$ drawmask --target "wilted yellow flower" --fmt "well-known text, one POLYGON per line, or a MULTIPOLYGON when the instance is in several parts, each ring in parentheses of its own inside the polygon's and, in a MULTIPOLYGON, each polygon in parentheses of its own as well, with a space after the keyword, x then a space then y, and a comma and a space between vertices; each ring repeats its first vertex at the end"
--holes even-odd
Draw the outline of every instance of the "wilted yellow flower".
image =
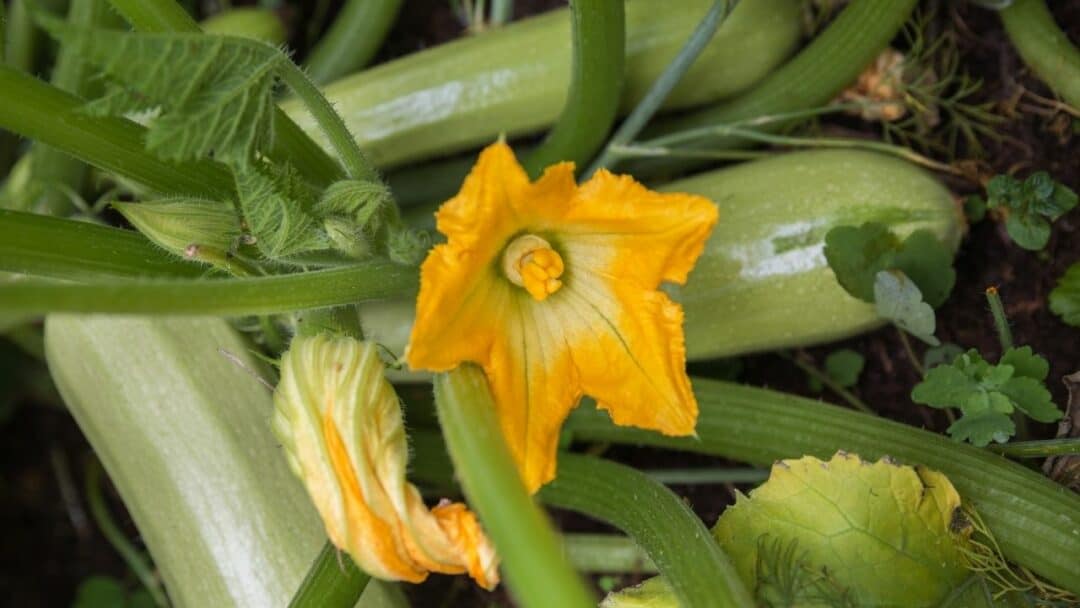
POLYGON ((654 429, 669 435, 693 434, 698 408, 686 374, 682 308, 657 288, 664 281, 684 283, 717 219, 717 208, 705 198, 686 194, 661 194, 647 190, 631 178, 602 171, 578 187, 571 162, 551 166, 532 184, 507 145, 499 142, 484 150, 458 195, 446 202, 437 213, 438 229, 449 241, 434 248, 422 266, 416 318, 406 356, 411 368, 445 372, 468 360, 483 367, 495 398, 502 429, 527 487, 533 491, 554 477, 558 430, 584 393, 593 397, 616 423, 654 429))
POLYGON ((497 556, 474 516, 463 504, 445 501, 429 511, 416 488, 406 480, 408 450, 398 397, 387 381, 375 345, 344 337, 319 336, 310 338, 296 337, 281 361, 281 379, 275 391, 274 429, 285 447, 290 467, 303 481, 324 522, 330 541, 345 551, 368 573, 382 579, 422 582, 430 572, 457 574, 467 572, 482 586, 491 590, 498 582, 497 556))

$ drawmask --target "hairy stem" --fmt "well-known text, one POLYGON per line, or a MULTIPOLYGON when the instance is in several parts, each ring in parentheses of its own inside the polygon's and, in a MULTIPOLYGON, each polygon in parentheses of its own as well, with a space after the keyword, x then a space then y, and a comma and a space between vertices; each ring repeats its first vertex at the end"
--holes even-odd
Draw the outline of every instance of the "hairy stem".
POLYGON ((370 577, 358 568, 347 554, 338 550, 333 544, 328 541, 317 556, 301 585, 289 604, 289 608, 350 608, 356 605, 369 581, 370 577))

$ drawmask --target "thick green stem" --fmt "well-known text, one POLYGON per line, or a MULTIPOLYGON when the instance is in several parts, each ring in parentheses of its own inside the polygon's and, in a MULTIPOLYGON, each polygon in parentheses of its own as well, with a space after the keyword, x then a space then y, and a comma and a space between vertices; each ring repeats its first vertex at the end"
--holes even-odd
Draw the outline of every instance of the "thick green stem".
POLYGON ((361 68, 368 64, 375 55, 392 26, 401 8, 402 0, 348 0, 341 8, 335 20, 326 33, 312 49, 306 63, 306 71, 314 83, 321 85, 361 68))
MULTIPOLYGON (((53 215, 68 214, 73 208, 71 193, 79 194, 86 174, 86 164, 51 146, 36 143, 31 150, 33 179, 45 187, 36 205, 35 212, 53 215)), ((86 97, 91 87, 89 81, 90 72, 87 66, 73 49, 62 45, 50 78, 52 85, 80 97, 86 97)), ((70 24, 83 27, 92 27, 101 23, 108 14, 108 8, 105 0, 72 0, 67 19, 70 24)))
MULTIPOLYGON (((287 116, 280 109, 276 109, 274 117, 275 142, 269 155, 276 160, 286 160, 315 185, 326 185, 342 177, 341 167, 331 158, 287 116)), ((110 0, 111 4, 139 31, 150 32, 165 32, 198 33, 202 30, 192 17, 177 3, 172 0, 110 0)))
MULTIPOLYGON (((798 55, 746 93, 733 100, 658 124, 655 129, 646 130, 652 136, 705 126, 714 126, 763 115, 771 115, 808 109, 826 104, 854 80, 896 34, 916 5, 916 0, 853 0, 824 31, 814 38, 798 55)), ((747 143, 746 139, 733 136, 718 136, 698 142, 698 146, 711 149, 736 147, 747 143)), ((773 123, 770 128, 778 130, 788 123, 773 123)), ((682 161, 680 167, 699 163, 682 161)), ((658 166, 671 166, 670 160, 658 166)))
POLYGON ((735 570, 708 530, 687 504, 661 484, 633 468, 591 457, 565 453, 559 455, 558 476, 540 491, 540 499, 551 505, 576 511, 610 523, 624 531, 644 549, 684 606, 751 607, 755 604, 735 570))
POLYGON ((730 11, 730 2, 726 0, 716 0, 712 7, 692 34, 687 42, 676 57, 668 66, 610 139, 603 151, 584 174, 588 176, 600 169, 610 167, 618 157, 611 151, 612 146, 626 145, 633 141, 661 106, 672 90, 704 49, 730 11))
POLYGON ((291 62, 281 74, 287 86, 293 90, 306 106, 327 137, 331 145, 338 154, 345 167, 347 175, 352 179, 378 181, 378 172, 364 156, 354 138, 350 133, 344 122, 329 102, 301 69, 291 62))
POLYGON ((1080 438, 1063 438, 1061 439, 1041 440, 1018 442, 1012 442, 1004 444, 990 444, 986 449, 997 453, 1016 458, 1042 458, 1051 456, 1080 454, 1080 438))
POLYGON ((1013 347, 1013 337, 1000 295, 996 287, 988 287, 985 292, 994 324, 999 340, 1003 352, 1013 347))
POLYGON ((700 408, 696 438, 665 437, 648 431, 613 426, 605 414, 592 408, 580 408, 570 418, 570 428, 579 440, 643 444, 709 454, 766 466, 776 460, 810 454, 826 459, 839 450, 846 450, 871 460, 887 455, 909 464, 921 464, 945 473, 961 494, 979 512, 999 542, 1007 558, 1072 591, 1080 593, 1080 580, 1076 576, 1076 564, 1080 562, 1080 496, 1040 475, 991 452, 954 442, 942 436, 891 421, 768 390, 695 378, 694 389, 700 408))
POLYGON ((352 608, 360 598, 370 579, 368 575, 359 569, 347 554, 339 551, 332 543, 327 542, 316 558, 296 594, 289 604, 289 608, 352 608))
POLYGON ((572 77, 567 102, 559 119, 542 144, 525 158, 523 164, 531 176, 537 176, 548 166, 561 161, 573 161, 580 167, 590 159, 603 143, 615 119, 619 103, 623 78, 625 27, 623 0, 573 0, 571 4, 571 20, 573 43, 572 77))
POLYGON ((417 279, 416 269, 381 261, 373 261, 340 268, 283 275, 232 279, 160 279, 152 280, 120 279, 79 284, 67 284, 21 281, 0 288, 0 313, 33 313, 66 312, 183 315, 208 315, 233 316, 285 313, 321 307, 335 306, 405 295, 415 290, 417 279))
POLYGON ((109 277, 196 277, 205 273, 206 267, 181 261, 149 242, 146 238, 135 232, 78 221, 55 218, 28 213, 0 210, 0 271, 43 277, 81 281, 109 277))
POLYGON ((434 384, 436 404, 447 447, 470 506, 476 511, 502 560, 502 568, 516 599, 527 608, 558 607, 571 608, 595 606, 595 602, 564 556, 558 537, 547 518, 526 491, 502 434, 485 376, 473 365, 468 364, 450 372, 437 375, 434 384))
POLYGON ((656 567, 642 549, 631 539, 622 536, 610 534, 565 534, 564 539, 564 548, 568 559, 577 570, 590 573, 611 572, 644 573, 657 573, 656 567))
POLYGON ((89 509, 94 520, 102 534, 118 553, 149 593, 155 605, 161 607, 170 605, 151 564, 129 541, 113 520, 108 510, 101 488, 103 470, 100 462, 95 458, 88 462, 85 475, 86 492, 89 509))
POLYGON ((57 148, 102 169, 136 181, 157 192, 189 194, 213 200, 225 200, 233 197, 233 183, 231 175, 222 165, 207 161, 174 164, 160 160, 146 152, 144 142, 146 129, 126 119, 90 117, 78 110, 84 104, 81 99, 42 82, 24 73, 6 66, 0 66, 0 91, 6 92, 0 104, 0 127, 57 148))
POLYGON ((1017 0, 999 13, 1008 35, 1023 60, 1036 74, 1071 106, 1080 110, 1080 52, 1057 25, 1043 0, 1017 0))

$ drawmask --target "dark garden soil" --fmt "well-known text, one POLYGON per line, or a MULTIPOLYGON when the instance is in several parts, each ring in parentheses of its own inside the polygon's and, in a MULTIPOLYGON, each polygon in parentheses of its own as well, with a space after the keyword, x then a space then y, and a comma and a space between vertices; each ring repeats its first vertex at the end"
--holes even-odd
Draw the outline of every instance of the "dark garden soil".
MULTIPOLYGON (((0 606, 69 606, 79 583, 90 575, 110 575, 133 583, 130 573, 87 516, 82 470, 91 450, 67 413, 43 385, 40 369, 26 358, 4 351, 0 362, 0 606)), ((972 227, 963 242, 956 262, 957 282, 950 301, 937 312, 940 338, 995 358, 1000 349, 984 298, 985 287, 996 286, 1001 290, 1017 344, 1029 344, 1051 362, 1050 388, 1058 404, 1065 404, 1066 393, 1059 378, 1080 368, 1080 331, 1065 325, 1047 309, 1047 295, 1068 266, 1080 259, 1080 209, 1076 209, 1056 223, 1053 237, 1045 253, 1032 253, 1012 245, 999 224, 987 220, 972 227)), ((939 18, 956 21, 963 66, 985 82, 980 99, 997 102, 996 111, 1010 118, 997 128, 1002 140, 983 140, 986 151, 979 171, 986 177, 999 173, 1044 170, 1075 190, 1080 190, 1080 131, 1063 116, 1025 99, 1015 103, 1020 87, 1049 97, 1046 87, 1029 75, 1010 46, 994 14, 966 3, 939 18)), ((909 393, 919 377, 894 329, 884 329, 840 343, 807 349, 801 354, 820 365, 831 351, 848 347, 866 356, 866 367, 854 392, 882 415, 939 432, 949 425, 942 412, 911 404, 909 393)), ((461 28, 444 0, 411 0, 380 55, 380 61, 437 44, 458 35, 461 28)), ((465 578, 434 576, 424 586, 408 588, 414 605, 426 607, 512 605, 505 592, 482 593, 465 578)), ((804 373, 776 354, 743 357, 740 381, 842 403, 832 395, 811 393, 804 373)), ((644 468, 734 465, 714 458, 648 449, 612 448, 604 454, 644 468)), ((708 524, 713 522, 733 497, 733 486, 673 486, 708 524)), ((1051 2, 1056 18, 1074 41, 1080 41, 1080 2, 1051 2)), ((561 525, 571 531, 606 531, 604 527, 577 516, 557 513, 561 525)), ((564 3, 547 0, 518 0, 517 15, 538 12, 564 3)), ((110 494, 110 504, 131 538, 139 538, 115 494, 110 494)), ((287 11, 295 25, 311 17, 313 3, 302 3, 306 8, 287 11)), ((953 179, 949 184, 958 195, 977 192, 977 184, 953 179)), ((1050 438, 1055 430, 1048 425, 1031 429, 1034 438, 1050 438)), ((303 27, 294 27, 296 45, 304 43, 303 27)), ((708 373, 710 365, 695 367, 696 373, 708 373)), ((874 126, 854 124, 856 128, 872 132, 874 126)), ((637 579, 628 575, 618 585, 637 579)))

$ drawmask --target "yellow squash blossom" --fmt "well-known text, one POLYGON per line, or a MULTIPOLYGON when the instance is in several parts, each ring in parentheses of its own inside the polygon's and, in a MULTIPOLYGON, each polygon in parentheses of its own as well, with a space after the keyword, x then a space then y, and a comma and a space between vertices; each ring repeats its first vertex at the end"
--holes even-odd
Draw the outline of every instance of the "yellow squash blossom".
POLYGON ((296 337, 281 361, 281 379, 275 391, 274 430, 284 445, 291 468, 303 481, 325 525, 330 541, 348 553, 367 573, 386 580, 423 581, 430 572, 457 574, 467 572, 482 586, 491 590, 498 582, 497 557, 474 516, 463 504, 444 501, 429 511, 416 488, 406 480, 408 450, 398 397, 384 375, 384 367, 373 344, 345 337, 337 338, 322 335, 310 338, 296 337))
POLYGON ((657 288, 664 282, 684 283, 717 219, 717 207, 702 196, 654 193, 628 177, 602 171, 578 187, 572 162, 551 165, 537 181, 531 182, 508 146, 500 141, 484 150, 458 194, 438 209, 437 228, 449 240, 433 249, 422 266, 416 318, 406 356, 411 368, 445 372, 466 361, 482 365, 495 398, 502 429, 526 485, 532 492, 554 477, 559 427, 584 394, 593 397, 617 424, 653 429, 669 435, 693 434, 698 408, 686 374, 682 308, 657 288))

